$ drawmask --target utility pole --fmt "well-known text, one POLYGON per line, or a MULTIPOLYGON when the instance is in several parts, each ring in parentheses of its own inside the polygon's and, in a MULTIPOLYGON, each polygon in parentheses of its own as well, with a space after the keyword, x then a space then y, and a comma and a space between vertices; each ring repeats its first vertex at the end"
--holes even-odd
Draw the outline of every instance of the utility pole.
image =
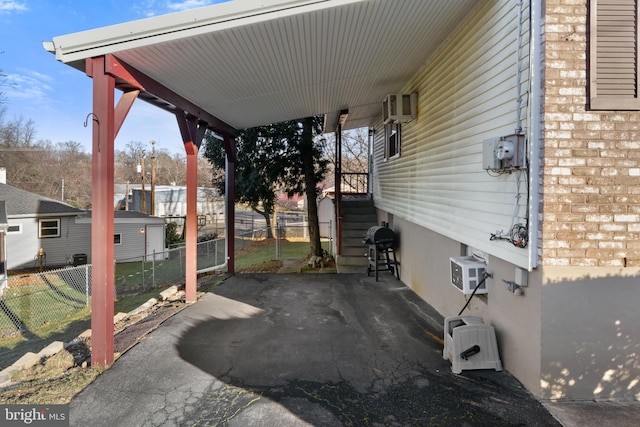
POLYGON ((141 182, 142 186, 141 189, 142 197, 141 204, 142 212, 146 214, 147 213, 146 204, 145 181, 145 166, 144 161, 145 155, 144 150, 142 150, 141 155, 140 171, 141 177, 141 182))
POLYGON ((129 209, 129 186, 130 182, 128 179, 126 183, 125 202, 125 210, 128 211, 129 209))
POLYGON ((150 213, 152 216, 155 215, 155 185, 156 165, 155 148, 156 140, 151 141, 152 146, 151 167, 151 208, 150 213))

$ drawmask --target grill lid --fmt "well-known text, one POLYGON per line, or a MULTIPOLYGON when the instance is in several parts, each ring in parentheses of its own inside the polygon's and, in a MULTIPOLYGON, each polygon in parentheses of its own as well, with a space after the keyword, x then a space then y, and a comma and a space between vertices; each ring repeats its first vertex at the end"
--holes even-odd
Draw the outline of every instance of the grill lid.
POLYGON ((366 244, 392 243, 395 241, 395 233, 390 228, 381 226, 373 226, 368 229, 364 242, 366 244))

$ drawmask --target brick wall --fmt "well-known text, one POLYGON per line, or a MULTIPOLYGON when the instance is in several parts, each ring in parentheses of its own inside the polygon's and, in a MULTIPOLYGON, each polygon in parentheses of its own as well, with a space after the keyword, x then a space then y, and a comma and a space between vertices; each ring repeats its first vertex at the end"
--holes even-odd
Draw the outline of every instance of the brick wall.
POLYGON ((542 195, 542 265, 583 266, 640 266, 640 112, 590 111, 586 110, 588 81, 587 66, 587 0, 547 0, 544 33, 544 73, 545 83, 543 107, 544 125, 542 195))

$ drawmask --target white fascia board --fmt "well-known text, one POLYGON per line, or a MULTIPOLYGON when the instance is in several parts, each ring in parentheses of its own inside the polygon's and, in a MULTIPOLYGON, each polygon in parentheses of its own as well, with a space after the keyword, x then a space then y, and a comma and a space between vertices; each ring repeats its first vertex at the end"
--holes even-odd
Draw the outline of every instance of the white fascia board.
POLYGON ((244 0, 218 4, 201 8, 143 19, 56 37, 50 42, 43 42, 43 47, 56 55, 56 59, 64 63, 76 62, 89 58, 169 41, 280 18, 368 0, 244 0))

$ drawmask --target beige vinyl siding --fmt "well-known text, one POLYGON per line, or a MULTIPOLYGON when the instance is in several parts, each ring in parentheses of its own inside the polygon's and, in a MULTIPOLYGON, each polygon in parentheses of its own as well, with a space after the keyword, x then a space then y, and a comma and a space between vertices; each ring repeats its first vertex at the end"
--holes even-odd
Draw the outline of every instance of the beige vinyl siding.
MULTIPOLYGON (((401 157, 387 161, 383 158, 384 134, 381 121, 376 125, 374 180, 374 198, 378 208, 459 241, 524 267, 528 265, 528 251, 501 241, 490 241, 490 235, 498 230, 508 231, 514 209, 517 173, 493 177, 482 169, 482 143, 485 139, 513 134, 517 126, 516 79, 517 1, 486 1, 478 9, 404 88, 403 93, 418 91, 418 119, 402 126, 401 157)), ((520 126, 525 130, 528 63, 528 11, 525 6, 522 13, 520 74, 522 101, 520 126)), ((524 223, 527 208, 526 176, 521 173, 520 194, 516 222, 524 223)))

